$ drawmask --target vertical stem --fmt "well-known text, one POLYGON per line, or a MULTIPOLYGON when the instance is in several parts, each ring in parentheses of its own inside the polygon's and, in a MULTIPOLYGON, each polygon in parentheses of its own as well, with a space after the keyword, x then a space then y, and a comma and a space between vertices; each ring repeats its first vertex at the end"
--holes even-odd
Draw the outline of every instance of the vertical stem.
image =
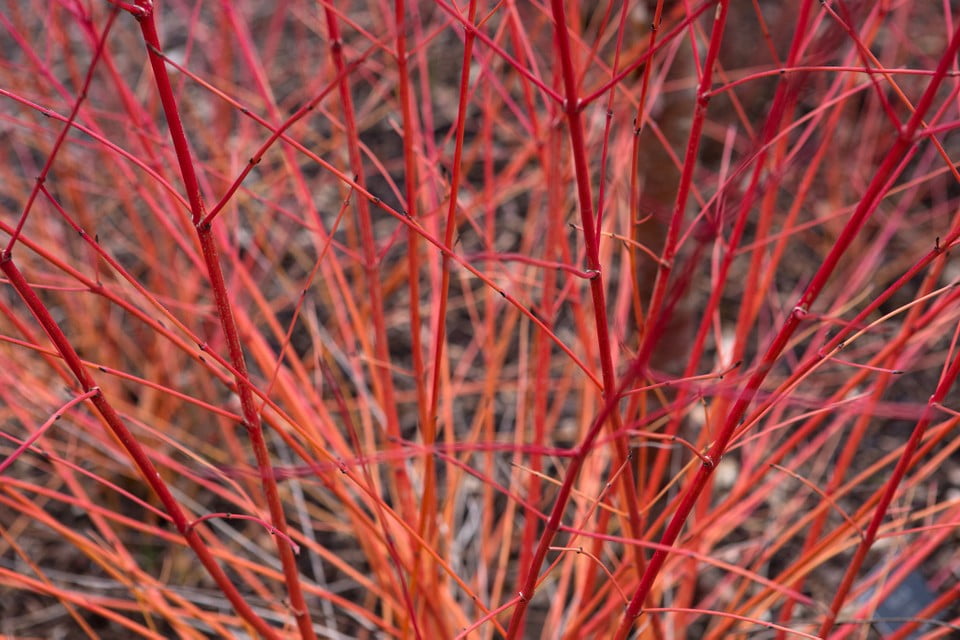
MULTIPOLYGON (((396 0, 395 13, 397 36, 397 61, 399 77, 399 99, 401 103, 403 130, 404 168, 405 214, 416 220, 417 208, 418 175, 414 145, 418 124, 413 112, 410 77, 407 56, 405 9, 404 0, 396 0)), ((424 378, 425 368, 422 351, 420 301, 420 261, 419 256, 420 232, 412 227, 408 227, 408 284, 410 291, 410 328, 411 345, 417 400, 421 423, 425 424, 428 420, 427 409, 428 398, 424 378)))
POLYGON ((282 566, 291 608, 302 638, 312 640, 315 636, 309 612, 304 599, 293 549, 288 540, 287 524, 261 422, 252 391, 238 331, 232 310, 210 223, 203 221, 205 210, 195 169, 169 77, 164 64, 152 4, 144 0, 139 0, 138 5, 145 11, 138 18, 185 186, 217 310, 227 343, 231 363, 236 373, 235 379, 246 429, 254 452, 271 518, 271 523, 282 535, 274 536, 282 566))
POLYGON ((655 326, 663 304, 676 253, 680 229, 685 216, 694 170, 696 166, 712 81, 714 64, 718 56, 725 26, 729 0, 718 0, 717 8, 702 73, 697 91, 695 107, 687 146, 683 160, 683 167, 673 210, 661 259, 658 263, 658 271, 647 314, 647 321, 643 339, 644 343, 657 338, 657 333, 649 330, 655 326))
MULTIPOLYGON (((617 382, 613 362, 599 249, 600 241, 593 206, 590 179, 590 170, 586 155, 586 143, 581 114, 581 108, 563 0, 552 0, 551 5, 554 20, 564 86, 564 111, 567 118, 575 170, 579 208, 584 239, 587 267, 594 275, 590 281, 598 348, 600 357, 606 413, 609 417, 612 431, 619 432, 622 426, 616 395, 617 382)), ((588 435, 568 468, 562 488, 556 499, 551 517, 532 561, 528 567, 520 590, 521 598, 513 612, 507 638, 515 638, 522 628, 528 602, 533 596, 537 577, 546 553, 559 526, 559 520, 575 479, 592 438, 588 435)), ((633 468, 628 462, 629 453, 622 437, 613 440, 616 457, 614 466, 626 468, 620 483, 621 498, 628 512, 626 530, 630 536, 639 539, 642 531, 633 468)), ((640 571, 646 563, 641 547, 633 545, 634 561, 640 571)))
MULTIPOLYGON (((414 142, 418 124, 413 114, 411 82, 407 58, 406 9, 404 0, 395 0, 396 53, 398 76, 398 97, 401 109, 403 138, 405 213, 413 219, 417 218, 417 208, 418 177, 414 142)), ((422 429, 430 422, 421 334, 422 320, 420 309, 420 234, 413 227, 407 227, 408 248, 407 253, 411 350, 419 420, 422 429)), ((434 455, 428 451, 425 455, 423 476, 425 487, 434 483, 434 455)), ((424 538, 427 514, 436 513, 425 494, 422 500, 418 533, 424 538)), ((423 575, 424 589, 429 589, 436 584, 434 572, 428 571, 423 575)), ((420 572, 415 569, 411 582, 411 591, 417 595, 419 587, 417 580, 420 572)), ((423 560, 428 563, 428 556, 424 553, 423 560)), ((437 624, 442 626, 442 620, 438 619, 437 624)))
MULTIPOLYGON (((450 189, 444 237, 444 246, 452 250, 456 225, 456 215, 459 191, 462 174, 462 163, 467 105, 469 97, 470 67, 476 31, 472 27, 476 18, 477 4, 476 0, 470 0, 467 19, 469 26, 465 31, 460 81, 453 164, 451 170, 450 189)), ((443 366, 444 345, 446 338, 446 314, 449 296, 450 270, 450 258, 445 252, 442 257, 441 278, 437 316, 430 402, 427 423, 423 425, 423 437, 425 446, 432 446, 436 438, 440 389, 443 366)), ((422 512, 424 516, 428 514, 428 501, 431 505, 435 499, 433 494, 434 480, 432 473, 425 478, 425 492, 422 512)))
MULTIPOLYGON (((386 416, 386 429, 391 448, 399 451, 401 435, 393 381, 380 278, 379 260, 368 199, 360 197, 357 201, 357 206, 367 289, 370 298, 371 316, 375 337, 376 362, 373 367, 380 384, 382 408, 386 416)), ((343 47, 338 16, 329 5, 325 5, 324 10, 330 42, 330 51, 334 66, 339 78, 338 85, 347 139, 347 147, 351 168, 361 189, 366 192, 366 182, 360 147, 360 140, 343 52, 343 47)), ((404 518, 410 520, 414 517, 413 490, 402 461, 392 467, 395 481, 391 486, 395 493, 400 512, 404 518)), ((417 637, 421 636, 414 607, 401 564, 397 561, 395 567, 409 616, 405 623, 411 625, 417 637)))

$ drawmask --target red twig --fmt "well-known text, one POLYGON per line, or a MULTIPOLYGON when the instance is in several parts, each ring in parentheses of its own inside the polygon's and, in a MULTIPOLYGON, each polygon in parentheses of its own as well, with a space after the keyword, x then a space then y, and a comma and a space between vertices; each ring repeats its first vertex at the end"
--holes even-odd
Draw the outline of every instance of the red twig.
POLYGON ((117 412, 100 391, 94 380, 87 371, 77 353, 40 299, 14 263, 9 252, 3 251, 0 255, 0 268, 49 337, 86 394, 94 392, 89 398, 106 424, 127 452, 145 480, 160 500, 181 535, 194 552, 238 614, 266 638, 280 638, 273 629, 256 614, 218 564, 197 532, 190 525, 189 521, 145 451, 125 425, 117 412))
MULTIPOLYGON (((908 123, 901 128, 893 145, 874 175, 855 211, 776 336, 768 347, 758 368, 748 381, 738 399, 730 410, 708 454, 711 459, 719 461, 740 420, 775 362, 802 321, 811 305, 818 297, 840 259, 856 236, 865 220, 874 212, 881 196, 902 159, 914 142, 913 138, 925 114, 930 107, 948 68, 960 47, 960 28, 954 34, 946 51, 940 61, 937 70, 908 123)), ((714 467, 702 464, 696 475, 685 488, 683 497, 660 541, 663 545, 672 545, 713 471, 714 467)), ((653 555, 617 632, 618 640, 626 636, 640 614, 642 604, 667 556, 667 552, 657 551, 653 555)), ((833 621, 823 624, 828 631, 833 621)))
POLYGON ((261 480, 270 513, 272 524, 282 535, 275 536, 293 613, 302 637, 311 640, 315 637, 309 611, 303 596, 296 560, 289 538, 285 516, 263 431, 260 415, 256 407, 240 340, 210 223, 205 223, 205 210, 199 184, 173 90, 163 59, 158 53, 162 51, 150 0, 143 0, 137 4, 146 11, 147 15, 137 16, 152 68, 186 190, 193 222, 196 228, 222 328, 227 342, 231 362, 236 371, 236 384, 246 428, 261 474, 261 480))

